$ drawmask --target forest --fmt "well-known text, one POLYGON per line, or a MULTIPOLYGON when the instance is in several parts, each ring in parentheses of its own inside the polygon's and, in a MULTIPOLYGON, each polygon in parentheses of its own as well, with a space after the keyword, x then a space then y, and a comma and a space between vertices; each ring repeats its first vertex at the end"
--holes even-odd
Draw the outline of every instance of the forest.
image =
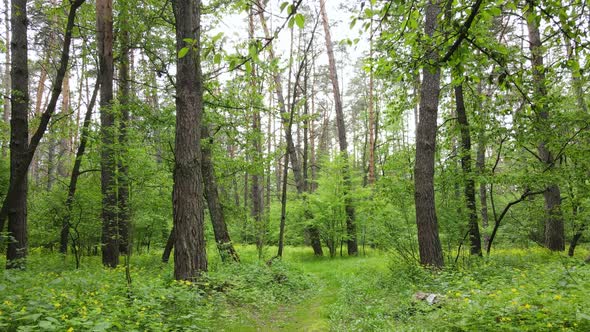
POLYGON ((590 62, 590 5, 582 0, 353 0, 0 0, 0 255, 0 331, 590 331, 590 116, 588 101, 590 62))

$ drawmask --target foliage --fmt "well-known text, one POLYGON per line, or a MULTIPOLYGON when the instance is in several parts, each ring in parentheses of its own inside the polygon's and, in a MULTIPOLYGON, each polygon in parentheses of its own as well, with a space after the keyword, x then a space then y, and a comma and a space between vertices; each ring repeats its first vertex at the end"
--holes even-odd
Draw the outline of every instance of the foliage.
POLYGON ((245 248, 241 258, 245 263, 225 265, 216 262, 213 270, 197 282, 175 281, 172 276, 171 264, 162 265, 157 254, 132 256, 131 265, 132 285, 125 284, 125 266, 114 269, 103 268, 98 257, 86 258, 81 270, 74 270, 60 257, 46 254, 36 248, 30 255, 26 271, 7 270, 0 280, 0 329, 8 331, 77 331, 81 330, 104 331, 145 331, 186 330, 201 331, 210 330, 217 324, 227 325, 257 311, 283 303, 299 301, 312 287, 310 278, 293 265, 277 261, 270 266, 255 260, 253 248, 245 248))
POLYGON ((572 260, 560 254, 551 254, 543 249, 525 251, 513 249, 498 252, 492 257, 484 259, 472 259, 463 264, 447 268, 443 271, 433 272, 425 270, 414 263, 409 263, 395 255, 390 258, 390 268, 389 272, 370 270, 361 272, 347 281, 337 302, 332 308, 331 315, 333 330, 461 331, 553 331, 558 329, 568 331, 581 331, 590 329, 590 319, 585 310, 590 303, 586 290, 589 286, 590 266, 579 257, 572 260), (417 292, 438 294, 439 302, 431 305, 414 297, 417 292))

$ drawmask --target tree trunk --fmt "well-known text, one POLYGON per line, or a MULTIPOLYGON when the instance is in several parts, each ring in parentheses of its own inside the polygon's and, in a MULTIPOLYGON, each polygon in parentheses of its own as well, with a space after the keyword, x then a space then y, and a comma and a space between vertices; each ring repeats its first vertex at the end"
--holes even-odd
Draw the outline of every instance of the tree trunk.
MULTIPOLYGON (((533 74, 534 102, 533 107, 536 111, 538 123, 542 132, 549 131, 549 115, 547 101, 547 83, 546 83, 542 44, 540 35, 538 18, 535 12, 535 0, 527 0, 528 8, 526 13, 529 36, 529 45, 532 57, 531 61, 533 74)), ((543 195, 545 202, 545 246, 552 251, 561 251, 565 250, 565 235, 563 215, 561 208, 561 196, 560 189, 557 183, 549 183, 543 195)), ((539 156, 545 165, 550 169, 555 168, 555 161, 552 153, 547 146, 549 143, 542 139, 537 148, 539 156)))
POLYGON ((128 4, 121 4, 120 21, 120 41, 119 88, 119 102, 120 106, 119 131, 119 141, 117 166, 118 170, 117 175, 117 184, 118 188, 117 203, 118 207, 117 211, 117 215, 119 230, 119 252, 127 254, 132 246, 130 235, 129 186, 128 161, 128 139, 127 128, 130 117, 130 104, 131 100, 130 85, 130 44, 127 17, 129 15, 128 4))
MULTIPOLYGON (((428 62, 423 69, 423 80, 420 93, 419 116, 416 141, 416 153, 414 171, 416 220, 418 231, 418 240, 421 264, 436 267, 442 267, 444 263, 438 228, 435 204, 434 179, 434 172, 438 107, 440 90, 440 69, 436 63, 439 57, 436 49, 430 49, 427 55, 428 62)), ((425 34, 432 37, 438 25, 437 21, 441 8, 438 0, 430 0, 427 5, 425 16, 425 34)))
MULTIPOLYGON (((489 224, 489 220, 487 202, 487 187, 485 183, 481 182, 479 186, 480 210, 482 221, 482 226, 483 230, 487 229, 489 224)), ((486 145, 484 136, 485 134, 483 130, 480 132, 477 151, 476 164, 477 171, 479 175, 483 175, 485 171, 485 151, 486 145)), ((489 235, 484 234, 484 247, 488 248, 487 247, 489 240, 489 235)))
POLYGON ((201 167, 204 184, 204 192, 207 202, 213 228, 216 244, 222 261, 226 262, 232 260, 239 263, 239 257, 233 246, 225 221, 225 217, 219 197, 217 182, 212 159, 211 145, 213 144, 213 140, 206 125, 201 127, 202 131, 201 136, 203 140, 209 141, 201 147, 202 157, 202 162, 201 167))
POLYGON ((52 115, 55 110, 59 96, 61 92, 63 80, 67 69, 69 58, 69 52, 71 41, 71 37, 74 24, 76 11, 85 0, 76 0, 71 3, 64 38, 64 42, 61 55, 60 65, 58 69, 52 90, 51 98, 44 112, 41 117, 39 125, 32 137, 29 144, 21 167, 16 168, 10 177, 15 181, 11 181, 0 211, 0 232, 4 227, 4 223, 10 212, 18 203, 19 189, 22 183, 26 182, 28 170, 37 148, 46 130, 52 115))
POLYGON ((77 186, 77 181, 79 177, 82 158, 85 152, 87 142, 89 133, 89 128, 91 121, 93 109, 96 101, 100 83, 97 81, 92 96, 85 115, 82 127, 80 141, 70 179, 67 196, 65 204, 66 208, 66 214, 64 218, 60 235, 60 253, 65 254, 67 253, 69 235, 69 231, 71 226, 71 220, 72 206, 77 186))
POLYGON ((113 15, 112 0, 97 0, 96 5, 98 54, 99 58, 99 74, 101 83, 100 90, 101 148, 101 182, 102 204, 102 261, 105 266, 116 267, 119 263, 119 238, 116 212, 117 206, 116 189, 117 191, 116 176, 115 135, 115 119, 112 108, 113 96, 113 77, 114 73, 113 62, 113 15))
POLYGON ((173 197, 174 231, 174 275, 176 280, 191 280, 196 278, 203 272, 207 272, 207 262, 204 226, 203 185, 201 171, 201 123, 203 108, 203 90, 200 60, 200 39, 201 27, 200 23, 201 1, 181 0, 173 0, 174 14, 176 21, 176 47, 178 53, 185 47, 189 47, 188 53, 183 57, 177 58, 176 104, 176 114, 175 160, 173 197), (187 38, 194 38, 194 47, 183 40, 187 38))
POLYGON ((482 254, 481 238, 479 229, 476 204, 474 175, 472 171, 471 150, 471 137, 469 125, 465 107, 463 92, 463 82, 455 86, 456 109, 461 135, 461 163, 465 185, 464 191, 469 218, 468 228, 469 226, 470 250, 470 254, 481 256, 482 254))
MULTIPOLYGON (((273 78, 275 85, 275 89, 278 101, 281 118, 285 132, 285 137, 290 160, 298 192, 303 192, 303 179, 298 156, 294 145, 292 132, 288 124, 289 113, 287 111, 287 107, 283 92, 282 78, 279 72, 272 72, 273 78)), ((268 40, 272 39, 271 33, 267 25, 264 15, 264 9, 265 7, 260 0, 256 0, 258 9, 259 18, 266 37, 268 40)), ((267 48, 269 56, 269 61, 271 62, 275 61, 275 56, 272 44, 267 48)))
POLYGON ((355 219, 355 210, 348 192, 352 189, 348 159, 347 143, 342 101, 339 85, 330 31, 328 18, 325 7, 325 0, 320 0, 320 7, 329 62, 329 73, 332 84, 334 97, 339 145, 341 154, 344 159, 344 170, 343 170, 345 186, 345 207, 346 213, 347 247, 349 255, 358 255, 358 249, 355 219))
MULTIPOLYGON (((6 59, 6 62, 4 70, 3 83, 2 87, 4 96, 3 99, 4 106, 3 115, 4 124, 9 125, 10 120, 11 106, 10 96, 11 94, 11 67, 11 59, 10 30, 10 26, 11 22, 9 16, 9 5, 8 0, 4 0, 5 16, 4 14, 5 24, 5 31, 6 51, 5 55, 6 59)), ((9 143, 7 142, 2 142, 2 157, 6 157, 9 143)))
POLYGON ((278 248, 277 257, 282 258, 283 251, 284 247, 284 235, 286 216, 287 194, 287 183, 288 165, 289 155, 287 152, 285 155, 285 161, 283 169, 283 182, 281 192, 281 212, 279 229, 279 233, 278 248))
MULTIPOLYGON (((373 67, 372 63, 370 67, 369 78, 369 103, 368 108, 369 112, 368 123, 369 149, 368 172, 368 176, 367 180, 370 185, 373 185, 375 181, 375 150, 376 142, 375 123, 374 100, 374 78, 373 67)), ((371 18, 370 29, 370 38, 369 42, 370 44, 369 61, 372 61, 373 57, 373 21, 371 18)), ((370 2, 371 10, 373 6, 373 2, 370 2)))
MULTIPOLYGON (((252 163, 257 166, 251 176, 251 195, 252 205, 251 214, 255 221, 256 235, 256 244, 260 258, 262 255, 262 249, 264 241, 264 223, 263 216, 264 210, 263 183, 264 171, 260 172, 259 166, 262 161, 262 142, 261 117, 259 109, 258 84, 256 74, 256 67, 254 64, 251 69, 250 86, 250 104, 252 116, 252 142, 254 150, 252 163)), ((249 38, 252 43, 254 40, 254 19, 255 15, 253 5, 251 3, 249 17, 249 38)))
POLYGON ((8 213, 8 234, 9 238, 6 268, 24 268, 24 260, 27 255, 28 248, 27 225, 27 190, 28 182, 26 178, 18 182, 18 170, 27 168, 26 162, 28 149, 29 74, 28 67, 27 16, 27 0, 13 0, 11 5, 11 20, 12 34, 11 45, 12 59, 11 68, 12 72, 11 83, 11 108, 12 112, 10 123, 10 186, 14 188, 13 193, 14 197, 8 213))

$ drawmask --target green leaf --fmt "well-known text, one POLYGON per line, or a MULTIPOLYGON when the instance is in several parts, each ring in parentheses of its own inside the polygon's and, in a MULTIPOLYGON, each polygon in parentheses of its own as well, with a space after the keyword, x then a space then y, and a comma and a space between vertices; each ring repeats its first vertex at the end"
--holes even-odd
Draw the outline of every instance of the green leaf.
POLYGON ((294 18, 295 18, 295 22, 300 29, 303 29, 305 22, 305 18, 303 14, 299 13, 297 14, 296 14, 294 18))
POLYGON ((292 29, 294 25, 295 22, 294 17, 291 17, 288 23, 288 28, 292 29))
POLYGON ((289 2, 284 2, 282 4, 281 2, 280 8, 281 13, 285 8, 285 7, 289 5, 289 2))
POLYGON ((189 48, 187 47, 183 47, 178 53, 178 57, 179 59, 185 57, 187 54, 189 50, 189 48))
POLYGON ((221 58, 222 60, 221 54, 217 53, 216 55, 215 53, 213 60, 214 64, 220 64, 221 62, 221 58))

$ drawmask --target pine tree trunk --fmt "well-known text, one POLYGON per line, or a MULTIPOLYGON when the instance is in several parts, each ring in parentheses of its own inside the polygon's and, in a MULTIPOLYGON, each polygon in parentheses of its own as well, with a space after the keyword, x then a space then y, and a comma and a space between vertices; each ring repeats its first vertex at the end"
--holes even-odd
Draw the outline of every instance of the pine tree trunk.
POLYGON ((27 16, 27 0, 13 0, 11 10, 12 18, 11 23, 12 31, 11 50, 12 59, 11 68, 12 72, 11 83, 11 106, 12 114, 10 122, 10 186, 14 188, 14 197, 8 213, 8 235, 10 239, 8 244, 6 268, 23 268, 28 249, 27 224, 27 191, 28 182, 26 178, 21 181, 17 178, 18 170, 27 169, 26 163, 28 148, 29 73, 28 66, 27 16))
POLYGON ((358 255, 357 234, 355 220, 355 209, 351 199, 348 194, 352 187, 350 177, 350 173, 348 157, 348 146, 346 136, 346 130, 344 118, 342 100, 339 85, 334 54, 333 49, 328 19, 325 6, 325 0, 320 0, 320 8, 324 30, 329 63, 329 73, 332 84, 334 97, 336 116, 336 120, 338 131, 338 137, 340 152, 344 160, 344 170, 343 170, 345 186, 345 205, 346 215, 347 247, 349 255, 358 255))
POLYGON ((116 192, 117 188, 116 179, 115 132, 115 119, 112 108, 113 96, 113 77, 114 73, 113 62, 113 15, 112 0, 97 0, 96 5, 98 54, 99 58, 99 74, 101 83, 100 90, 101 148, 101 181, 102 203, 102 264, 109 267, 116 267, 119 263, 119 240, 117 218, 116 214, 117 204, 116 192))
POLYGON ((117 200, 117 215, 119 230, 119 252, 129 254, 129 250, 132 246, 130 235, 129 185, 128 162, 128 137, 127 128, 130 117, 130 105, 131 101, 130 82, 130 44, 127 17, 129 15, 128 4, 122 4, 120 15, 120 40, 119 91, 120 116, 118 126, 119 135, 118 139, 117 180, 118 191, 117 200))
MULTIPOLYGON (((69 60, 69 53, 71 42, 71 37, 75 19, 76 11, 85 0, 74 0, 71 4, 66 27, 60 63, 52 89, 51 97, 47 107, 41 117, 39 125, 31 138, 27 151, 23 158, 22 166, 12 170, 11 177, 11 181, 0 211, 0 231, 3 230, 6 219, 10 213, 18 203, 21 185, 26 182, 27 178, 28 169, 33 159, 36 150, 46 130, 52 115, 55 111, 58 99, 61 92, 63 80, 66 72, 69 60)), ((16 24, 22 24, 26 29, 26 18, 21 18, 22 22, 16 24)), ((22 75, 18 72, 14 74, 22 79, 22 75)), ((12 102, 23 103, 16 98, 12 102)), ((18 60, 12 63, 20 63, 18 60)), ((15 2, 16 7, 20 6, 15 2)), ((23 12, 18 8, 21 14, 23 12)))
POLYGON ((178 53, 184 47, 191 47, 185 57, 177 58, 176 91, 176 125, 174 178, 173 197, 174 231, 174 275, 176 280, 191 280, 196 278, 203 272, 207 272, 207 262, 204 225, 203 185, 201 171, 201 124, 203 108, 203 86, 200 62, 200 26, 201 1, 181 0, 173 0, 174 15, 176 20, 176 45, 178 53), (183 40, 192 37, 195 41, 195 45, 191 46, 183 40))
MULTIPOLYGON (((440 91, 440 69, 436 64, 439 58, 437 50, 429 50, 427 56, 428 63, 423 70, 423 80, 420 93, 419 118, 417 129, 415 166, 414 171, 416 220, 418 231, 418 240, 421 264, 436 267, 442 267, 444 263, 438 228, 438 224, 435 207, 434 176, 438 103, 440 91)), ((430 0, 427 5, 425 16, 425 34, 432 37, 437 27, 438 16, 441 10, 439 0, 430 0)))

